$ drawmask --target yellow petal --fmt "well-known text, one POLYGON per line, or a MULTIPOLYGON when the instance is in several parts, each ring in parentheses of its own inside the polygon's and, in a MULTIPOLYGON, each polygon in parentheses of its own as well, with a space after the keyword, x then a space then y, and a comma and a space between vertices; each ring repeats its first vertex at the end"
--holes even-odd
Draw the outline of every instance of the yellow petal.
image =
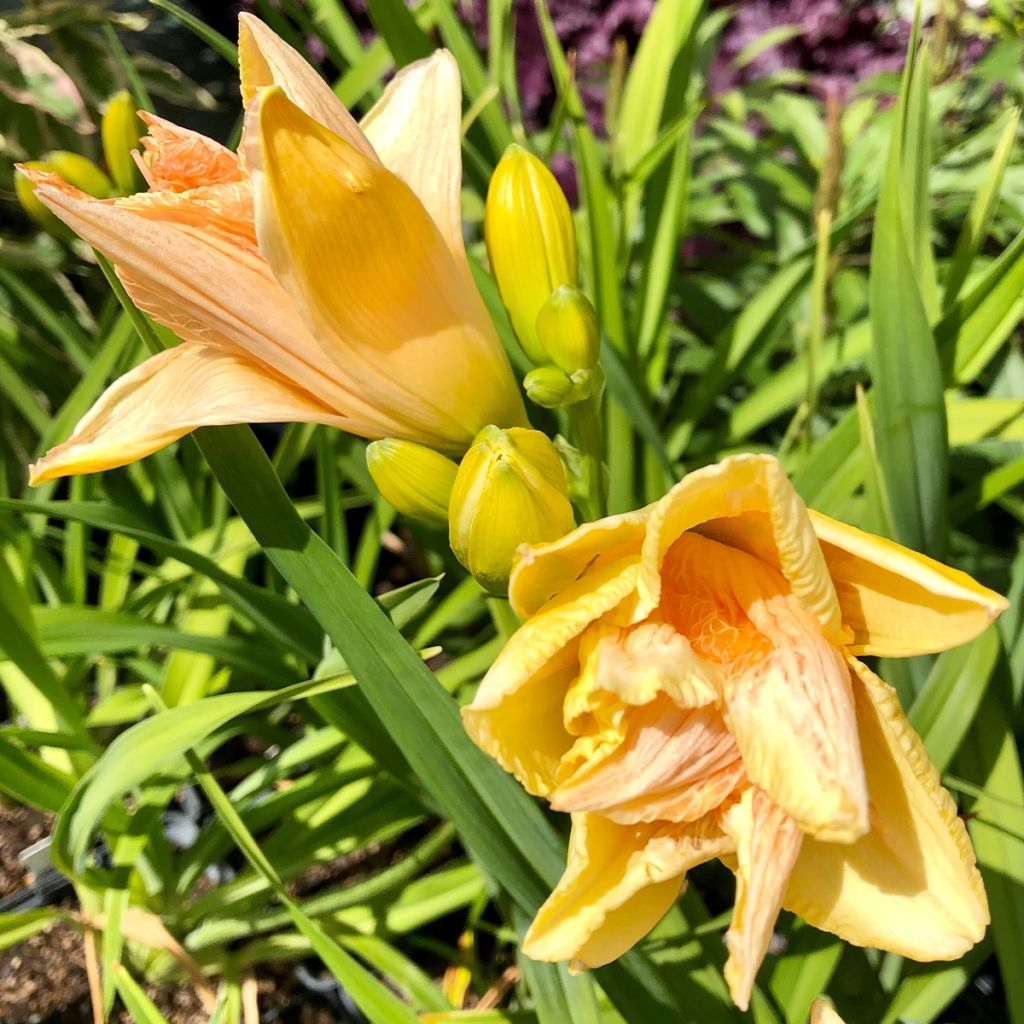
POLYGON ((886 539, 862 531, 813 511, 810 515, 839 598, 844 624, 853 631, 850 653, 898 657, 945 650, 973 639, 1008 606, 1006 599, 975 582, 970 576, 886 539))
POLYGON ((556 594, 579 578, 596 560, 611 561, 628 554, 639 553, 649 508, 609 517, 583 525, 558 540, 538 545, 525 545, 520 548, 510 581, 509 600, 522 619, 530 617, 556 594))
POLYGON ((413 62, 398 71, 360 125, 383 164, 413 190, 439 229, 452 255, 467 274, 461 216, 461 85, 457 63, 447 50, 438 50, 430 57, 413 62))
POLYGON ((346 141, 370 159, 377 159, 373 148, 352 116, 327 83, 309 63, 262 21, 247 12, 239 15, 239 65, 241 92, 244 106, 248 106, 262 87, 279 86, 288 98, 309 116, 346 141))
POLYGON ((757 973, 769 945, 789 876, 801 847, 802 835, 795 822, 775 805, 762 790, 751 786, 723 818, 723 827, 736 845, 736 897, 732 920, 725 939, 730 953, 723 972, 733 1000, 742 1011, 747 1009, 757 973))
POLYGON ((823 998, 819 997, 814 1002, 811 1007, 809 1024, 844 1024, 842 1019, 831 1004, 823 998))
POLYGON ((411 428, 388 409, 370 405, 333 364, 299 318, 261 256, 242 245, 227 231, 210 231, 194 222, 204 216, 182 212, 188 198, 167 192, 131 197, 125 200, 99 201, 85 195, 55 176, 31 173, 38 197, 76 233, 111 259, 133 300, 159 322, 173 329, 182 339, 221 348, 265 365, 346 419, 346 430, 371 437, 407 435, 411 428))
POLYGON ((464 724, 472 739, 535 795, 546 795, 555 783, 554 775, 561 758, 574 741, 562 724, 562 706, 569 686, 579 673, 577 638, 590 623, 623 601, 634 589, 637 570, 636 559, 625 558, 605 565, 575 585, 567 588, 512 636, 484 678, 471 704, 461 710, 464 724))
POLYGON ((862 751, 867 772, 872 828, 866 836, 848 847, 806 839, 787 892, 785 906, 816 927, 832 932, 849 942, 888 950, 921 961, 957 959, 982 938, 989 919, 985 894, 966 829, 921 742, 905 718, 894 690, 855 660, 854 692, 862 751))
POLYGON ((121 466, 157 451, 197 427, 248 422, 279 422, 302 421, 340 425, 338 418, 310 396, 294 388, 251 361, 196 344, 185 344, 153 356, 113 383, 78 424, 69 440, 46 453, 43 459, 30 468, 30 483, 34 485, 62 476, 89 473, 121 466))
POLYGON ((645 607, 656 608, 660 597, 662 562, 668 550, 683 532, 699 527, 702 534, 745 551, 778 568, 787 579, 794 595, 822 624, 827 638, 838 641, 842 638, 840 608, 806 508, 775 458, 767 455, 737 455, 688 474, 653 507, 644 546, 643 566, 639 588, 645 607))
POLYGON ((569 960, 575 968, 598 968, 622 955, 653 928, 675 901, 688 869, 729 851, 732 843, 707 820, 684 827, 657 824, 621 826, 593 814, 574 815, 567 867, 562 879, 538 913, 523 942, 523 952, 532 959, 555 962, 569 960))
POLYGON ((257 233, 262 251, 312 333, 323 341, 335 364, 351 375, 370 404, 392 410, 396 417, 413 425, 419 435, 406 438, 451 451, 463 451, 482 427, 492 423, 503 427, 525 425, 525 412, 506 357, 476 293, 470 291, 439 231, 414 193, 400 179, 307 116, 278 89, 266 89, 252 107, 244 145, 255 191, 257 233))

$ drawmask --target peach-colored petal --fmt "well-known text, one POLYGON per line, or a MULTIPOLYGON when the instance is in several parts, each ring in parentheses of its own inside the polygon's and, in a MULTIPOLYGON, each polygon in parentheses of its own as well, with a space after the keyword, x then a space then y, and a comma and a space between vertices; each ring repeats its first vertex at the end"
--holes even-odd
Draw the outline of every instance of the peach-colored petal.
POLYGON ((762 790, 751 786, 723 817, 723 827, 735 843, 737 888, 733 916, 726 938, 730 954, 723 972, 733 1000, 742 1011, 748 1008, 757 972, 767 951, 789 876, 800 850, 803 837, 796 823, 775 805, 762 790))
POLYGON ((116 200, 116 208, 168 223, 191 226, 206 235, 218 235, 228 244, 242 248, 258 256, 251 187, 247 181, 195 187, 187 192, 159 191, 140 193, 116 200))
POLYGON ((413 192, 400 179, 307 116, 278 89, 266 89, 250 111, 250 131, 243 142, 255 191, 257 232, 262 252, 313 334, 323 340, 336 365, 349 373, 369 402, 393 410, 398 418, 415 426, 414 439, 446 451, 463 451, 482 427, 491 423, 504 427, 526 425, 525 412, 506 357, 475 293, 470 293, 440 233, 413 192))
POLYGON ((239 14, 239 61, 240 81, 243 103, 247 108, 261 88, 279 86, 289 99, 310 117, 347 142, 369 159, 377 159, 373 148, 348 110, 309 62, 283 40, 266 24, 251 14, 239 14))
POLYGON ((644 544, 643 566, 638 588, 645 608, 654 609, 660 600, 662 563, 667 552, 682 533, 699 527, 705 535, 737 547, 778 568, 786 578, 793 593, 822 624, 826 637, 837 642, 842 639, 840 609, 827 569, 805 506, 775 458, 770 455, 742 455, 730 456, 719 463, 688 474, 653 507, 644 544))
POLYGON ((690 709, 720 702, 724 694, 725 677, 720 666, 697 655, 687 638, 663 621, 648 621, 625 628, 606 623, 593 636, 592 650, 581 652, 584 662, 579 684, 573 689, 579 700, 575 707, 571 696, 565 711, 567 723, 580 714, 592 712, 607 696, 626 705, 645 705, 663 693, 679 708, 690 709))
POLYGON ((710 819, 684 826, 658 824, 622 826, 594 814, 574 815, 567 868, 559 884, 537 914, 523 942, 523 952, 532 959, 555 962, 569 960, 576 969, 603 966, 624 953, 653 928, 678 896, 687 869, 726 853, 732 845, 710 819))
POLYGON ((258 361, 318 399, 331 410, 346 417, 348 431, 371 437, 408 435, 410 427, 393 416, 386 405, 379 409, 367 403, 333 366, 316 339, 310 335, 261 257, 220 232, 207 233, 191 223, 182 223, 179 210, 145 198, 100 201, 85 195, 55 176, 29 172, 36 184, 36 195, 78 235, 112 259, 132 298, 158 321, 172 328, 185 340, 220 347, 258 361), (166 210, 178 219, 165 220, 159 214, 166 210))
MULTIPOLYGON (((560 784, 549 797, 553 809, 573 812, 592 811, 622 824, 661 821, 683 822, 694 821, 718 807, 744 778, 744 769, 735 741, 726 728, 718 709, 713 706, 682 710, 664 693, 642 706, 616 709, 598 735, 599 743, 594 750, 586 735, 563 757, 558 776, 560 784)), ((605 719, 600 710, 594 717, 605 719)))
POLYGON ((141 139, 143 154, 140 167, 151 189, 179 193, 201 187, 235 183, 245 180, 237 155, 219 143, 191 130, 181 127, 147 112, 140 110, 139 115, 148 128, 148 134, 141 139))
POLYGON ((749 779, 770 794, 771 798, 807 832, 829 841, 850 842, 868 830, 867 794, 857 735, 849 673, 841 651, 823 635, 823 625, 788 589, 787 581, 772 566, 745 552, 694 533, 686 533, 673 544, 664 561, 663 614, 704 657, 720 659, 728 676, 725 688, 725 717, 741 751, 749 779))
POLYGON ((466 272, 461 209, 461 85, 458 66, 448 50, 438 50, 431 56, 407 65, 398 72, 360 124, 382 163, 413 190, 439 229, 456 261, 466 272))
POLYGON ((113 383, 76 427, 70 439, 47 453, 30 471, 32 485, 63 476, 93 472, 121 466, 157 451, 198 427, 246 422, 308 421, 343 426, 343 422, 317 401, 248 360, 196 344, 184 344, 151 357, 113 383))
POLYGON ((920 740, 907 721, 894 690, 853 659, 858 727, 867 774, 872 831, 850 847, 806 839, 786 894, 785 906, 818 928, 833 932, 851 943, 889 950, 920 961, 957 959, 982 938, 989 919, 986 897, 967 832, 920 740))
POLYGON ((970 576, 886 539, 865 532, 812 511, 811 518, 839 598, 844 624, 852 630, 851 653, 898 657, 945 650, 971 640, 1008 607, 1007 599, 975 582, 970 576))

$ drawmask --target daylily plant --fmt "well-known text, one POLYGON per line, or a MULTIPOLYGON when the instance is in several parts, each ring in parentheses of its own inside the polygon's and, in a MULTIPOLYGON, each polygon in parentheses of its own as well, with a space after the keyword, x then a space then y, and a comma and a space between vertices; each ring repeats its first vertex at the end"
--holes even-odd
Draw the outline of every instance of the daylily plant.
POLYGON ((947 649, 977 636, 1007 603, 960 571, 807 509, 772 456, 741 454, 689 474, 661 500, 644 509, 592 522, 551 543, 521 549, 510 583, 510 601, 525 621, 490 669, 463 718, 472 737, 530 790, 573 817, 567 870, 531 926, 522 949, 536 959, 596 968, 620 956, 652 928, 677 898, 688 869, 713 858, 723 858, 738 880, 725 975, 734 1001, 745 1009, 781 907, 853 943, 889 950, 917 960, 955 959, 981 939, 988 921, 987 902, 966 829, 892 689, 859 660, 860 655, 899 657, 947 649))
POLYGON ((509 363, 470 275, 461 231, 461 90, 457 65, 446 50, 403 68, 359 125, 313 68, 259 20, 241 15, 239 50, 245 125, 239 153, 148 114, 141 167, 149 192, 99 201, 52 175, 29 170, 38 198, 81 237, 111 259, 128 292, 137 304, 184 342, 147 360, 110 386, 65 442, 32 467, 32 483, 119 466, 150 454, 199 426, 246 422, 304 421, 329 424, 365 437, 409 439, 449 453, 462 453, 483 426, 528 426, 509 363))

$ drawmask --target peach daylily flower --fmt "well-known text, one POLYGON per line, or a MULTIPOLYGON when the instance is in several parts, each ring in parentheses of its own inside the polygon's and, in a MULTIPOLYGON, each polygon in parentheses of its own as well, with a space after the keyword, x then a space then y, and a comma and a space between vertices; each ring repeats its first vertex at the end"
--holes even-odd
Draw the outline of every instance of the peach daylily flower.
POLYGON ((76 233, 111 259, 134 302, 184 339, 181 345, 154 356, 115 382, 63 443, 32 467, 32 482, 119 466, 150 454, 199 426, 244 422, 299 421, 325 423, 368 438, 401 437, 452 453, 464 451, 480 428, 492 423, 505 427, 528 425, 511 368, 470 275, 461 234, 461 92, 457 65, 445 50, 401 70, 359 126, 315 70, 258 19, 241 15, 239 46, 245 129, 239 153, 150 115, 141 166, 151 190, 125 198, 97 201, 52 175, 25 171, 36 183, 36 195, 76 233))
POLYGON ((535 794, 573 816, 566 874, 537 915, 522 947, 532 958, 594 968, 615 959, 646 934, 675 901, 689 868, 718 856, 736 873, 737 886, 725 974, 734 1001, 745 1009, 781 907, 853 943, 887 949, 918 960, 956 959, 982 937, 989 918, 986 899, 966 830, 892 690, 857 659, 858 655, 903 656, 946 649, 975 637, 1007 606, 1005 600, 957 570, 806 509, 774 457, 741 454, 690 474, 659 501, 642 510, 584 525, 558 541, 521 549, 511 577, 510 600, 525 622, 499 656, 462 716, 473 739, 535 794))

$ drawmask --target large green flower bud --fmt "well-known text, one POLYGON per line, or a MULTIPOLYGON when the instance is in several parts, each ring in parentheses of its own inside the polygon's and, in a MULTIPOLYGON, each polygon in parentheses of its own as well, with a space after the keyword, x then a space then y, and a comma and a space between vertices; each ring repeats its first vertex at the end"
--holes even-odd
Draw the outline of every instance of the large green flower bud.
POLYGON ((564 469, 552 442, 540 431, 518 428, 504 430, 491 426, 481 431, 460 465, 450 501, 449 538, 453 553, 485 589, 497 595, 506 593, 515 553, 521 543, 535 544, 561 537, 574 527, 573 512, 568 497, 564 469))

